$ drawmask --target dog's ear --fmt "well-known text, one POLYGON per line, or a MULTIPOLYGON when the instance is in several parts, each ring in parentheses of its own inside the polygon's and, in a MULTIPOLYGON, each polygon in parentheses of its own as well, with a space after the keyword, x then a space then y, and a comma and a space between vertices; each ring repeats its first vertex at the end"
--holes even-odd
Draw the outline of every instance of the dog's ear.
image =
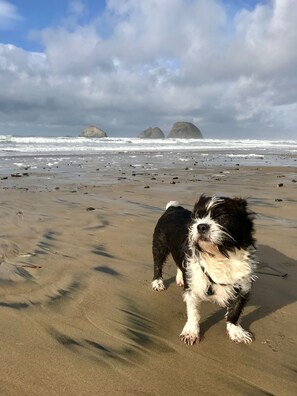
POLYGON ((247 200, 237 197, 233 200, 238 204, 238 218, 241 220, 240 229, 237 234, 237 239, 240 239, 243 246, 251 246, 251 245, 255 247, 255 240, 253 236, 254 232, 254 220, 256 213, 249 210, 247 200))
POLYGON ((211 199, 211 197, 207 196, 204 194, 203 193, 195 204, 194 207, 192 214, 192 218, 202 217, 206 214, 207 210, 207 205, 211 199))
POLYGON ((239 206, 237 207, 243 211, 247 211, 247 207, 248 205, 246 200, 240 197, 236 197, 235 196, 234 201, 239 206))
POLYGON ((256 213, 255 212, 250 210, 249 207, 247 200, 240 197, 237 197, 233 200, 237 203, 239 210, 243 213, 244 213, 252 220, 256 217, 256 213))

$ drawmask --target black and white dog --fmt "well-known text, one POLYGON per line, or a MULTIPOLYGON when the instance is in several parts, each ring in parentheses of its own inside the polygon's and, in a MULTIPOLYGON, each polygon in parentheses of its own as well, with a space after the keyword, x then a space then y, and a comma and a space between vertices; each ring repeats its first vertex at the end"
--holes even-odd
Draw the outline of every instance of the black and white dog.
POLYGON ((153 239, 154 276, 151 284, 154 291, 165 291, 162 275, 162 268, 170 252, 178 268, 176 279, 177 284, 184 287, 184 293, 183 297, 187 307, 187 321, 180 335, 181 340, 187 344, 192 345, 199 340, 199 305, 201 301, 211 301, 227 308, 226 318, 227 322, 227 333, 232 341, 248 344, 252 342, 252 335, 241 327, 238 322, 244 307, 248 300, 252 284, 256 277, 255 272, 256 267, 254 229, 252 213, 248 211, 246 200, 240 198, 210 197, 201 195, 192 212, 172 201, 167 204, 165 213, 160 218, 155 228, 153 239))

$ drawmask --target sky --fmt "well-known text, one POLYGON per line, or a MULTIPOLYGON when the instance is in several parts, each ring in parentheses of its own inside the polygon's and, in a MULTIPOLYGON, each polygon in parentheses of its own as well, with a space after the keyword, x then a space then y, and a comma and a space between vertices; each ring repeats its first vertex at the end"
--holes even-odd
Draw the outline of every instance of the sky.
POLYGON ((87 125, 95 125, 105 131, 111 137, 132 137, 149 127, 160 127, 166 136, 175 121, 186 121, 194 123, 206 138, 237 139, 297 139, 297 0, 61 0, 0 0, 0 135, 39 136, 77 136, 87 125))

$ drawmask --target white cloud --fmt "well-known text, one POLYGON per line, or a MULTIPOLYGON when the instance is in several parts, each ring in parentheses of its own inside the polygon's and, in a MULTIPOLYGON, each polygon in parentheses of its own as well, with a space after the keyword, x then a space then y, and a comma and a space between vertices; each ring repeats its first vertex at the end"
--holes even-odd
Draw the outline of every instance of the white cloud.
MULTIPOLYGON (((84 25, 78 23, 70 28, 66 22, 58 28, 48 27, 38 34, 44 45, 44 53, 31 53, 10 45, 0 44, 0 134, 11 123, 11 131, 51 131, 53 127, 60 133, 78 133, 82 127, 88 124, 96 124, 112 135, 135 135, 149 126, 160 126, 166 133, 174 121, 180 120, 199 121, 198 125, 206 137, 279 137, 280 130, 289 138, 295 136, 297 92, 297 53, 295 49, 297 38, 297 2, 293 0, 276 0, 259 4, 252 10, 240 9, 232 20, 220 2, 213 0, 206 1, 200 0, 108 0, 105 12, 84 25)), ((71 1, 71 11, 78 18, 85 10, 81 1, 71 1)))
POLYGON ((5 0, 0 0, 0 31, 2 30, 11 28, 14 24, 14 23, 20 19, 20 17, 15 6, 11 3, 5 0))

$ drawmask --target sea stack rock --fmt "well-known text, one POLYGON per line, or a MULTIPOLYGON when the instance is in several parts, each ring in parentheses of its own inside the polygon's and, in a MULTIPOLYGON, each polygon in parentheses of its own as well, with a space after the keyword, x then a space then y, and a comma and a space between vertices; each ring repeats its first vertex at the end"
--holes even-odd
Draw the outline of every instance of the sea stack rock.
POLYGON ((106 132, 103 131, 95 126, 89 126, 82 131, 79 136, 81 137, 94 138, 102 138, 107 137, 107 136, 106 132))
POLYGON ((164 139, 165 137, 165 136, 161 129, 157 127, 150 127, 141 132, 138 136, 138 138, 147 139, 164 139))
POLYGON ((199 129, 193 124, 189 122, 178 122, 174 123, 168 135, 168 138, 174 138, 193 139, 199 139, 203 138, 203 137, 199 129))

